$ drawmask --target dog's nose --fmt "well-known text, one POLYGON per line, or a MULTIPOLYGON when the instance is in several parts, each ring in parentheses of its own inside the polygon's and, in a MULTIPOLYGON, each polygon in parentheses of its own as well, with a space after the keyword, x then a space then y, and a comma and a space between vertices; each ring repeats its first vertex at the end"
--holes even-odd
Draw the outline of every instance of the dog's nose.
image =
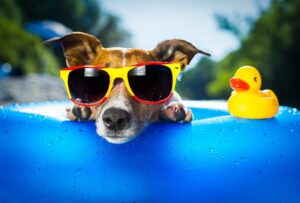
POLYGON ((110 108, 106 110, 105 111, 103 114, 102 119, 104 123, 104 124, 108 129, 116 131, 121 130, 127 127, 128 127, 130 119, 130 115, 127 111, 117 108, 110 108))

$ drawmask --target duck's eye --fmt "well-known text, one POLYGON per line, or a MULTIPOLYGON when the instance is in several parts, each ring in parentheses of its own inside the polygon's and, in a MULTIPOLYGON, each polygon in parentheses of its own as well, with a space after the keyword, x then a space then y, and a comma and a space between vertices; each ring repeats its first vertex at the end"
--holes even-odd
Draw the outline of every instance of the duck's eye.
POLYGON ((254 81, 257 82, 257 77, 254 77, 254 81))

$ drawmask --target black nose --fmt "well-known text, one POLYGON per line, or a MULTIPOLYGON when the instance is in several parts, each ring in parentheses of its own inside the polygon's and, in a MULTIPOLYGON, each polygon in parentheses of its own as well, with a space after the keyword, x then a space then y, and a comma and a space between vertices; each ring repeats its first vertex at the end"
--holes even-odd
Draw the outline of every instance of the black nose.
POLYGON ((130 118, 130 114, 126 111, 121 109, 115 108, 110 108, 104 111, 102 118, 104 123, 104 124, 108 129, 116 131, 121 130, 129 126, 130 118))

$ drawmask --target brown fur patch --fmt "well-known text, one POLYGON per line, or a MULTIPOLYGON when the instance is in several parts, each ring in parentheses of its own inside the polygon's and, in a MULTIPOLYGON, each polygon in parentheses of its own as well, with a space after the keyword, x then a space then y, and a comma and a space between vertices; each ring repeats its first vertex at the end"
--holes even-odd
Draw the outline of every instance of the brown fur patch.
POLYGON ((147 51, 139 49, 131 49, 111 48, 102 48, 97 51, 97 55, 94 60, 93 59, 92 65, 118 68, 123 67, 123 65, 128 66, 144 62, 152 61, 154 60, 151 55, 147 51), (126 63, 124 65, 123 62, 123 58, 125 54, 126 59, 126 63))

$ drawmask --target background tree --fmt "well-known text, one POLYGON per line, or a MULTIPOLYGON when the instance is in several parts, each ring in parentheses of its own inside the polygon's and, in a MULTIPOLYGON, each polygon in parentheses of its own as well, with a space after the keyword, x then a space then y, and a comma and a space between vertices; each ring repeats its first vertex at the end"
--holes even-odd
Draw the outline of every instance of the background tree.
POLYGON ((239 49, 231 53, 216 65, 215 70, 215 78, 209 85, 208 90, 210 97, 223 97, 228 96, 230 91, 228 81, 238 67, 249 64, 259 68, 263 77, 263 86, 274 90, 277 94, 281 103, 282 104, 300 107, 300 96, 299 85, 300 63, 300 50, 299 46, 300 42, 300 1, 296 0, 272 0, 270 6, 267 10, 262 11, 260 17, 251 25, 251 29, 247 37, 241 41, 241 45, 239 49))
POLYGON ((124 43, 130 44, 129 38, 130 36, 128 32, 120 26, 120 21, 118 17, 103 10, 101 6, 101 2, 98 0, 53 0, 49 1, 31 0, 16 0, 24 14, 24 22, 29 22, 48 19, 49 20, 56 21, 61 23, 75 31, 80 31, 89 33, 94 35, 98 37, 101 41, 104 46, 109 46, 118 45, 124 43))
POLYGON ((15 67, 24 74, 34 72, 44 72, 58 74, 58 67, 65 66, 61 51, 55 56, 54 48, 45 47, 40 39, 24 29, 25 23, 45 20, 57 21, 61 23, 75 31, 83 31, 97 36, 101 41, 104 46, 115 46, 130 45, 130 36, 128 32, 122 28, 118 17, 103 10, 98 0, 80 0, 76 1, 70 0, 53 0, 49 1, 29 0, 0 0, 0 39, 1 43, 0 56, 0 63, 9 63, 15 67))
POLYGON ((42 72, 46 72, 56 74, 55 67, 58 67, 58 63, 53 54, 44 48, 41 40, 37 37, 25 31, 22 26, 22 12, 20 8, 14 0, 2 0, 0 3, 0 39, 1 43, 0 56, 0 63, 10 63, 13 67, 17 68, 17 72, 23 73, 42 72))
POLYGON ((198 63, 197 65, 189 70, 187 70, 183 73, 182 78, 177 84, 176 89, 184 98, 196 99, 197 100, 201 99, 208 98, 208 93, 206 89, 207 84, 212 80, 213 74, 213 67, 215 66, 215 62, 211 60, 211 59, 207 57, 203 57, 198 63))
POLYGON ((199 99, 227 99, 231 91, 229 84, 229 79, 239 67, 246 65, 251 65, 257 67, 261 72, 263 79, 263 88, 268 88, 274 90, 279 98, 280 104, 300 107, 299 74, 300 76, 300 50, 299 46, 300 42, 300 1, 296 0, 272 0, 267 8, 262 10, 259 17, 255 20, 245 17, 247 26, 245 32, 245 23, 240 24, 235 18, 230 17, 218 16, 217 19, 220 25, 220 28, 230 32, 240 40, 240 47, 236 50, 230 53, 220 61, 215 63, 206 64, 200 61, 198 65, 184 76, 184 81, 180 84, 178 89, 183 95, 192 99, 197 99, 201 96, 204 96, 199 99), (206 78, 205 74, 209 74, 206 78))

